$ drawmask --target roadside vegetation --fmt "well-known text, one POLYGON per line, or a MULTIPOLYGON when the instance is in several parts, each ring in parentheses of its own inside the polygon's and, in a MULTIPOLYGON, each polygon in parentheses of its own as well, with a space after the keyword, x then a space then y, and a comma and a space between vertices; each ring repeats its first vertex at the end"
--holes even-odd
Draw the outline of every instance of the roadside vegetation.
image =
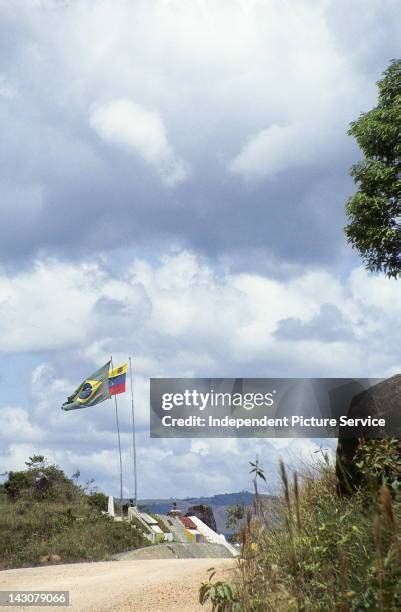
POLYGON ((19 472, 10 472, 4 485, 0 490, 0 569, 42 565, 48 563, 61 563, 109 559, 112 554, 146 545, 147 541, 139 530, 125 522, 116 522, 103 512, 107 509, 107 497, 102 493, 89 491, 87 486, 79 485, 77 475, 71 480, 57 465, 48 465, 44 457, 37 454, 26 462, 27 469, 19 472))
MULTIPOLYGON (((200 589, 200 603, 211 602, 215 611, 243 610, 248 611, 349 611, 378 610, 384 612, 401 610, 401 441, 396 439, 370 440, 360 445, 353 462, 358 484, 356 490, 350 482, 348 494, 340 495, 335 469, 322 451, 320 466, 307 469, 301 474, 289 473, 281 463, 282 496, 277 504, 277 518, 270 520, 261 502, 258 487, 266 478, 258 460, 251 463, 255 496, 254 509, 247 512, 240 531, 241 554, 235 579, 232 584, 213 581, 214 571, 200 589)), ((401 59, 393 59, 378 83, 378 100, 376 106, 351 123, 348 134, 354 137, 364 157, 350 169, 357 189, 346 205, 347 224, 345 231, 348 241, 359 253, 368 270, 382 273, 393 279, 401 279, 401 182, 401 59)), ((241 508, 233 508, 227 518, 230 525, 241 521, 241 508)), ((337 468, 344 479, 346 472, 339 461, 337 468)))
MULTIPOLYGON (((282 492, 276 507, 274 522, 270 522, 256 497, 254 511, 248 510, 237 537, 242 545, 234 578, 231 583, 213 582, 213 576, 201 586, 200 602, 212 601, 215 611, 241 610, 246 611, 336 610, 345 611, 376 610, 388 611, 401 609, 401 460, 397 441, 384 440, 365 443, 359 448, 357 461, 363 477, 361 487, 350 496, 339 496, 334 467, 323 452, 320 461, 300 474, 289 474, 284 465, 280 465, 282 492), (377 459, 385 456, 385 471, 380 466, 377 459)), ((260 482, 266 477, 257 461, 260 482)), ((254 461, 251 470, 255 477, 254 461)))

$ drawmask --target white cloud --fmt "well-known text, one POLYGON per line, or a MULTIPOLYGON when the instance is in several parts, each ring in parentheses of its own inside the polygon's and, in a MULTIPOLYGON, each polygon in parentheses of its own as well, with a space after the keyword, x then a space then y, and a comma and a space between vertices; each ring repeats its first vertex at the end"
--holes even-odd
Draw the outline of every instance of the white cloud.
POLYGON ((221 374, 248 366, 261 373, 265 359, 290 373, 308 372, 312 375, 324 371, 329 375, 336 375, 341 364, 341 374, 351 370, 355 375, 384 376, 396 363, 393 343, 388 338, 396 339, 397 304, 400 296, 400 288, 397 282, 371 275, 358 268, 342 281, 324 270, 306 271, 285 281, 258 274, 216 274, 210 266, 188 250, 167 255, 152 264, 140 259, 134 260, 123 276, 116 277, 98 263, 69 264, 53 260, 38 262, 31 270, 13 274, 0 273, 0 350, 8 352, 77 351, 89 361, 96 363, 108 357, 111 348, 120 358, 135 344, 137 365, 145 379, 152 374, 196 373, 220 370, 221 374), (281 321, 289 319, 303 323, 318 322, 322 307, 326 309, 332 305, 331 312, 347 322, 347 332, 341 337, 342 326, 337 326, 336 351, 328 350, 326 330, 322 330, 321 339, 315 323, 311 338, 274 335, 281 321), (306 365, 303 356, 305 350, 309 356, 306 365), (369 345, 376 347, 369 353, 369 345))
MULTIPOLYGON (((21 465, 31 452, 43 452, 71 473, 80 467, 85 478, 94 476, 104 489, 118 494, 118 459, 116 451, 115 417, 113 406, 107 401, 92 410, 64 413, 59 407, 82 378, 107 360, 112 352, 117 363, 133 351, 134 363, 135 405, 138 430, 138 451, 141 479, 141 495, 186 495, 239 489, 249 486, 248 461, 258 452, 274 480, 279 455, 295 464, 302 452, 305 463, 318 447, 315 442, 224 440, 149 440, 149 376, 327 376, 384 377, 397 371, 401 337, 398 331, 400 286, 397 282, 371 275, 358 268, 342 281, 325 271, 306 271, 285 281, 258 274, 215 273, 212 268, 191 252, 183 251, 166 255, 153 263, 135 259, 122 276, 116 277, 99 264, 68 264, 54 260, 38 263, 32 270, 13 274, 0 273, 0 349, 3 353, 43 351, 42 363, 33 370, 26 406, 15 407, 5 398, 9 406, 1 409, 0 418, 9 424, 3 430, 0 470, 21 465), (342 339, 340 326, 334 341, 327 341, 327 329, 320 338, 316 321, 331 321, 318 315, 326 304, 332 304, 332 316, 339 312, 350 328, 342 339), (275 336, 279 322, 289 318, 306 323, 314 321, 312 336, 275 336), (160 483, 160 465, 164 475, 160 483)), ((132 484, 131 431, 131 410, 129 393, 118 398, 127 495, 132 484)))
POLYGON ((233 172, 247 178, 271 178, 280 172, 287 170, 292 167, 314 164, 322 159, 328 134, 320 132, 312 125, 292 124, 287 126, 273 125, 251 137, 234 159, 230 161, 228 167, 233 172))
POLYGON ((0 439, 17 442, 30 442, 39 443, 44 437, 44 433, 38 424, 32 423, 31 422, 27 411, 21 408, 10 406, 0 408, 0 420, 1 424, 0 433, 0 439))
MULTIPOLYGON (((65 3, 36 1, 25 3, 2 3, 2 22, 11 43, 4 52, 9 73, 0 77, 4 177, 1 184, 3 226, 22 225, 19 250, 32 238, 35 247, 47 248, 52 239, 69 247, 77 226, 102 216, 100 189, 108 207, 108 193, 121 185, 120 222, 128 226, 144 202, 151 202, 147 236, 155 237, 158 215, 167 208, 190 211, 180 234, 187 240, 196 227, 192 215, 224 225, 229 206, 241 205, 236 218, 240 233, 248 226, 261 235, 272 219, 259 214, 265 191, 245 208, 246 189, 231 199, 232 173, 249 180, 270 179, 289 169, 311 166, 311 190, 316 192, 314 218, 319 215, 325 228, 335 206, 323 200, 326 193, 338 193, 338 177, 316 191, 315 170, 345 173, 353 154, 345 131, 350 120, 373 105, 376 95, 375 82, 399 39, 400 20, 392 19, 397 7, 392 0, 387 8, 380 0, 350 2, 258 0, 137 0, 99 0, 65 3), (191 166, 203 180, 182 192, 169 190, 157 202, 147 187, 145 165, 168 187, 188 180, 191 166), (124 182, 121 171, 128 160, 143 192, 124 182), (71 211, 74 230, 64 226, 71 211), (32 228, 36 217, 47 227, 32 228)), ((46 259, 21 272, 0 271, 0 352, 35 356, 41 365, 34 368, 25 404, 14 406, 3 396, 3 415, 9 425, 2 433, 0 464, 4 469, 22 467, 27 455, 41 450, 71 472, 80 466, 114 492, 118 469, 113 412, 105 402, 92 413, 63 414, 58 407, 82 377, 113 354, 118 361, 134 351, 136 403, 140 433, 138 445, 144 494, 188 494, 249 486, 248 461, 257 450, 275 462, 279 450, 265 441, 160 441, 147 438, 149 375, 189 375, 385 376, 394 372, 399 362, 399 284, 356 270, 340 279, 315 267, 283 281, 263 274, 217 273, 190 251, 155 258, 150 262, 137 258, 119 278, 99 263, 85 264, 46 259), (291 319, 307 324, 316 320, 323 305, 331 304, 350 325, 352 333, 330 344, 315 331, 313 338, 279 338, 274 333, 282 320, 291 319)), ((124 466, 130 462, 130 398, 120 399, 124 466)), ((295 454, 312 443, 292 443, 295 454)), ((284 202, 286 215, 300 211, 284 202)), ((104 247, 102 230, 93 248, 104 247)), ((84 246, 90 248, 87 232, 82 232, 84 246)))
POLYGON ((5 74, 0 74, 0 97, 11 99, 16 97, 18 96, 18 92, 16 88, 12 83, 7 77, 5 74))
POLYGON ((168 185, 173 186, 185 180, 188 175, 188 169, 184 161, 177 157, 167 138, 165 127, 158 113, 144 109, 128 100, 122 99, 101 105, 96 105, 92 108, 90 116, 90 123, 101 138, 107 142, 124 148, 129 151, 133 151, 149 164, 155 167, 163 180, 168 185))
POLYGON ((6 274, 0 275, 0 328, 2 335, 0 346, 3 351, 35 351, 80 346, 86 335, 86 329, 81 324, 89 315, 98 295, 96 287, 102 280, 102 272, 96 265, 86 265, 60 264, 54 261, 38 262, 31 271, 23 271, 12 277, 6 274))
MULTIPOLYGON (((198 2, 150 0, 131 3, 124 0, 94 0, 93 2, 39 3, 35 6, 18 6, 18 15, 12 4, 2 10, 35 40, 40 41, 40 46, 26 45, 15 62, 14 81, 24 91, 27 76, 34 83, 33 91, 40 96, 41 81, 46 82, 51 72, 53 86, 50 92, 46 89, 46 104, 56 104, 56 111, 68 112, 69 119, 86 117, 89 107, 92 125, 105 140, 134 151, 157 169, 166 182, 178 183, 188 175, 187 165, 175 152, 170 140, 178 143, 185 155, 215 165, 217 159, 223 159, 245 175, 259 174, 267 149, 274 144, 280 148, 271 166, 282 167, 284 150, 293 164, 292 144, 300 155, 309 157, 316 138, 331 157, 337 145, 337 133, 341 132, 343 149, 348 140, 345 134, 348 122, 375 99, 374 77, 366 74, 365 59, 372 52, 369 42, 385 41, 386 9, 375 0, 363 3, 364 37, 358 36, 357 54, 351 30, 346 45, 343 34, 344 27, 360 28, 361 6, 338 1, 336 8, 327 0, 294 2, 226 0, 217 3, 212 0, 198 2), (250 170, 250 157, 255 159, 250 170), (165 124, 169 126, 167 139, 165 124)), ((11 86, 3 76, 3 88, 7 96, 11 86)))

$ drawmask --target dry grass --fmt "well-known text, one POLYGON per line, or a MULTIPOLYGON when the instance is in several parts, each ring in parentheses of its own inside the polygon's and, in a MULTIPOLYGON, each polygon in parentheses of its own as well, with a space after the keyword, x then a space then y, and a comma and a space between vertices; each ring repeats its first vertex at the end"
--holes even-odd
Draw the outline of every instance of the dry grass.
POLYGON ((280 518, 276 526, 268 528, 258 520, 250 517, 241 534, 242 554, 238 564, 236 584, 237 602, 231 609, 251 611, 330 610, 378 610, 385 611, 401 609, 401 563, 400 530, 401 515, 400 502, 385 484, 378 492, 362 490, 348 498, 340 498, 336 493, 336 480, 333 468, 323 463, 318 473, 306 472, 301 475, 295 474, 290 478, 284 465, 280 466, 283 493, 279 509, 280 518))
POLYGON ((25 485, 8 496, 4 487, 0 489, 0 569, 32 566, 49 562, 65 562, 90 561, 107 559, 114 553, 143 546, 148 543, 139 530, 126 523, 117 522, 102 513, 93 502, 95 496, 86 494, 82 488, 77 486, 58 469, 51 465, 47 470, 54 478, 49 489, 41 493, 37 492, 31 482, 33 470, 22 472, 17 482, 25 485))
POLYGON ((0 569, 33 566, 43 563, 43 558, 48 557, 64 563, 88 560, 92 561, 110 558, 111 554, 145 545, 144 539, 139 531, 127 524, 115 522, 108 517, 93 511, 85 504, 67 506, 59 503, 37 502, 25 507, 18 505, 3 505, 0 511, 0 569))

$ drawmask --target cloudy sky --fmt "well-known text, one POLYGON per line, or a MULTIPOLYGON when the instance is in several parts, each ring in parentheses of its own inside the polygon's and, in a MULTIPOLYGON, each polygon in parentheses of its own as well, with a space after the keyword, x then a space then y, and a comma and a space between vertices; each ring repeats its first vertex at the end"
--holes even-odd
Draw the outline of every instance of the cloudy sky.
MULTIPOLYGON (((383 377, 399 371, 399 319, 400 285, 395 281, 367 274, 343 237, 344 203, 354 188, 347 170, 361 155, 347 131, 348 123, 375 104, 377 80, 392 58, 399 56, 401 29, 398 0, 191 0, 0 0, 0 347, 2 364, 0 372, 0 472, 21 468, 28 455, 40 451, 71 474, 79 467, 83 480, 93 477, 103 490, 118 495, 118 460, 113 406, 107 401, 91 411, 62 412, 59 407, 79 382, 113 355, 116 362, 133 355, 138 433, 139 492, 142 497, 199 495, 250 488, 247 462, 258 453, 273 484, 278 456, 311 458, 315 441, 193 440, 149 440, 149 376, 308 376, 383 377)), ((129 398, 120 395, 125 494, 132 492, 129 398)))

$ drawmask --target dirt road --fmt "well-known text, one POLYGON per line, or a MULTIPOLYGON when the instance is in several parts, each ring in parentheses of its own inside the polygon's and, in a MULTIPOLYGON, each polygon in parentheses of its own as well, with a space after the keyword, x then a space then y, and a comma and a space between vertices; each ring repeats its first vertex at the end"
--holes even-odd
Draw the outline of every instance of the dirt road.
MULTIPOLYGON (((203 559, 194 559, 125 560, 106 562, 72 564, 0 571, 0 590, 68 590, 70 594, 70 607, 43 607, 42 610, 63 612, 63 610, 108 612, 113 611, 164 612, 168 611, 181 612, 209 611, 211 607, 201 606, 197 603, 199 584, 207 579, 206 569, 213 567, 219 570, 217 576, 229 578, 234 562, 229 559, 203 559)), ((33 612, 40 609, 36 607, 11 607, 6 609, 33 612)))

